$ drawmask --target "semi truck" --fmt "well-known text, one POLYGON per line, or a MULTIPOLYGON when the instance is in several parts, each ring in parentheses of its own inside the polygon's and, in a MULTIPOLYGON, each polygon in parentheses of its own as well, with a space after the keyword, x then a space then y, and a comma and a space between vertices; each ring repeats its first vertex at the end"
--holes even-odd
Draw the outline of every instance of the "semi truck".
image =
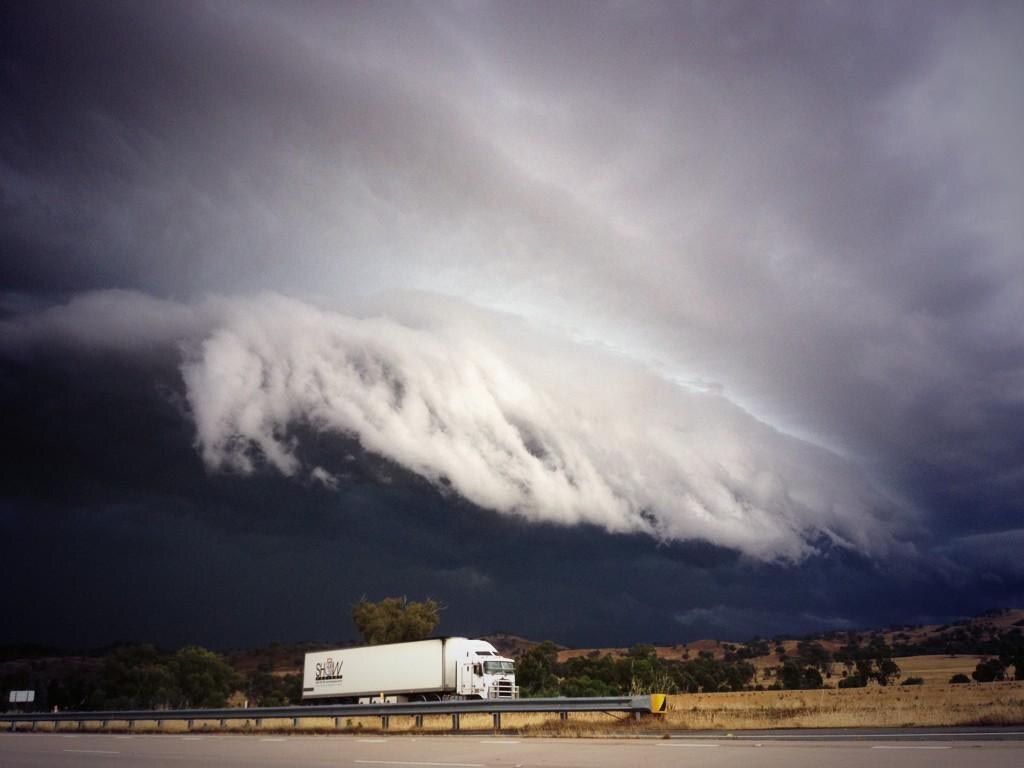
POLYGON ((445 637, 410 642, 313 652, 305 654, 302 698, 305 703, 390 703, 463 699, 518 698, 518 688, 515 683, 514 662, 498 653, 494 646, 483 640, 460 637, 445 637))

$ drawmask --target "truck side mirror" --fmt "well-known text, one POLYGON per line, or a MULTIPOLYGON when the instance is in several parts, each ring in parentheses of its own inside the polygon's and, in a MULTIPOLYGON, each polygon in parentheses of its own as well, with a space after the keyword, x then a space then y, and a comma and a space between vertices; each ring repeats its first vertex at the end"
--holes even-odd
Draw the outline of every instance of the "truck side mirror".
POLYGON ((482 668, 480 664, 474 664, 473 667, 473 673, 478 676, 482 675, 482 668))

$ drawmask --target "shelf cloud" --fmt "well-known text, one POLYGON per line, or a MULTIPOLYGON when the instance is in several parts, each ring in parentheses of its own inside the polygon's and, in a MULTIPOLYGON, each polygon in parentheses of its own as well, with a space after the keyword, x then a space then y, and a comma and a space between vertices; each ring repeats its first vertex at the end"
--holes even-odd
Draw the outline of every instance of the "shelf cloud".
POLYGON ((6 347, 23 351, 47 342, 136 352, 148 344, 180 355, 184 391, 195 426, 197 448, 210 470, 249 474, 259 467, 332 485, 345 457, 324 466, 303 463, 300 428, 357 438, 362 447, 483 508, 557 524, 591 523, 612 532, 642 532, 662 540, 702 539, 763 559, 801 560, 824 545, 848 547, 871 554, 885 554, 909 525, 908 512, 876 490, 852 463, 768 427, 717 393, 693 390, 668 381, 640 364, 533 329, 524 321, 437 297, 413 294, 390 300, 390 312, 358 317, 275 295, 210 299, 195 307, 128 292, 102 292, 80 296, 69 304, 18 317, 2 325, 6 347))

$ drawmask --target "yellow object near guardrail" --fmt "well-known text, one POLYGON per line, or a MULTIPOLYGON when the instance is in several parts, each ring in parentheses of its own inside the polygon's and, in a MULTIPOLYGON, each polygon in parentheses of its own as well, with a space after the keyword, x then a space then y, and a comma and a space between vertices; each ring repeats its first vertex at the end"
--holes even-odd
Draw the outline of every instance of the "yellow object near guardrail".
POLYGON ((663 693, 651 693, 651 712, 655 714, 664 714, 667 710, 667 695, 663 693))

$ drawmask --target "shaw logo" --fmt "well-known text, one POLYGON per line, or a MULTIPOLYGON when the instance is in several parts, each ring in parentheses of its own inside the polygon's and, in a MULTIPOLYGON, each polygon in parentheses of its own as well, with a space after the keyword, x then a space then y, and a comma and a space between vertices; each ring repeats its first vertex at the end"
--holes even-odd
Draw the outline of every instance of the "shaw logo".
POLYGON ((315 665, 315 681, 319 682, 334 681, 341 681, 343 677, 342 671, 343 659, 336 662, 329 656, 326 661, 315 665))

